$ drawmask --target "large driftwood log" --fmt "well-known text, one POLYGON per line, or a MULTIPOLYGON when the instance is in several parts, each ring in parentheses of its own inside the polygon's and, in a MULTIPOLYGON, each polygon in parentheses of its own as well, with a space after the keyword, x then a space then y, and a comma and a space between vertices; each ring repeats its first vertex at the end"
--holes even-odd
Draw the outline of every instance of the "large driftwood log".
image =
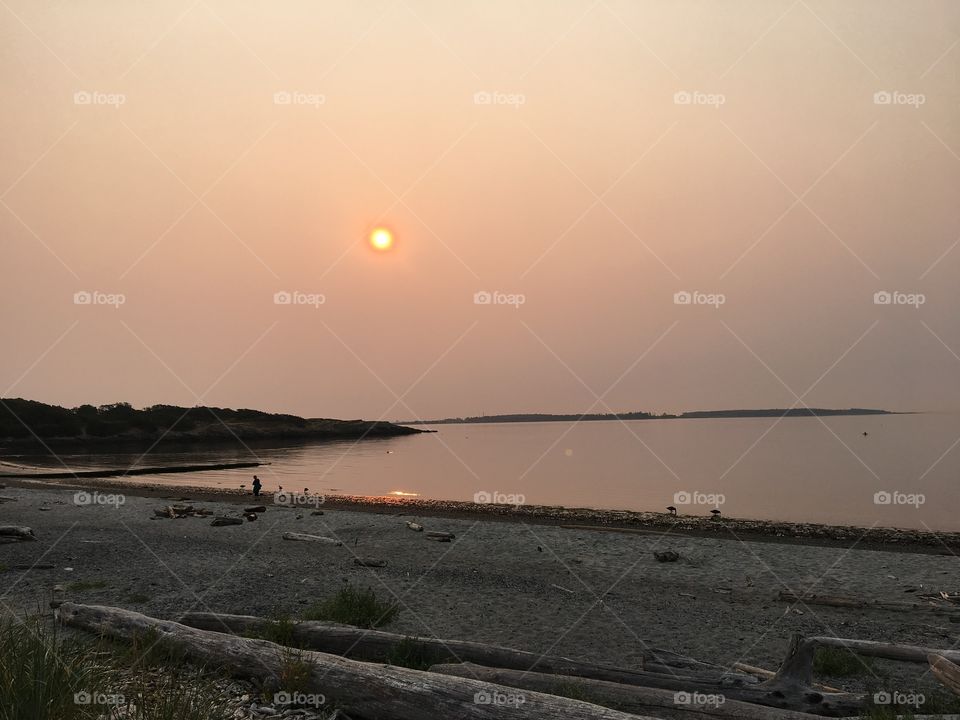
POLYGON ((713 697, 700 697, 686 693, 660 689, 630 686, 598 680, 488 667, 462 663, 431 666, 430 671, 461 677, 470 677, 511 687, 548 693, 560 693, 573 691, 593 703, 616 708, 628 712, 653 712, 657 709, 667 709, 682 715, 701 715, 742 720, 813 720, 813 715, 729 700, 719 694, 713 697))
POLYGON ((810 594, 800 595, 791 592, 779 591, 778 598, 783 601, 811 605, 817 605, 841 608, 864 609, 873 609, 893 611, 927 612, 937 614, 944 614, 960 618, 960 607, 940 604, 933 602, 915 602, 872 600, 846 596, 839 596, 810 594))
MULTIPOLYGON (((652 673, 690 678, 709 677, 715 681, 725 672, 724 668, 707 664, 665 650, 651 650, 649 659, 644 658, 642 668, 627 669, 523 651, 476 642, 427 638, 415 638, 418 648, 436 663, 454 660, 496 667, 574 675, 616 682, 628 682, 631 677, 645 678, 652 673)), ((380 630, 370 630, 329 622, 305 621, 296 623, 292 626, 292 639, 297 646, 374 662, 384 662, 397 644, 409 638, 380 630)), ((189 626, 214 631, 259 636, 269 631, 274 621, 252 616, 197 612, 184 614, 178 621, 189 626)), ((745 675, 732 677, 731 683, 749 684, 754 679, 745 675)))
POLYGON ((960 651, 952 650, 945 650, 916 646, 885 643, 873 641, 817 636, 806 638, 794 636, 786 659, 776 674, 781 677, 786 676, 798 678, 809 684, 812 673, 813 658, 816 650, 823 647, 846 649, 858 655, 904 662, 927 663, 930 655, 940 655, 953 662, 960 663, 960 651))
MULTIPOLYGON (((435 673, 360 662, 324 653, 301 650, 294 658, 296 662, 309 664, 309 674, 300 686, 303 692, 324 694, 327 700, 345 706, 348 712, 370 720, 429 720, 454 717, 466 720, 499 720, 507 715, 514 720, 653 720, 649 717, 632 715, 583 702, 535 692, 518 693, 515 689, 472 679, 456 678, 435 673), (504 697, 523 698, 507 706, 483 700, 504 697)), ((291 662, 291 650, 267 641, 250 639, 192 628, 173 622, 154 619, 131 611, 115 608, 64 603, 59 610, 61 620, 66 624, 105 636, 126 641, 157 632, 164 648, 184 653, 189 659, 220 668, 237 677, 272 680, 274 687, 291 662)))
POLYGON ((960 667, 941 655, 936 655, 932 654, 927 658, 932 672, 939 681, 956 695, 960 695, 960 667))
MULTIPOLYGON (((474 642, 425 638, 415 638, 419 650, 434 663, 454 661, 468 661, 480 665, 577 675, 621 682, 627 677, 643 673, 639 671, 626 670, 554 656, 544 656, 534 653, 474 642)), ((347 625, 310 621, 293 624, 291 637, 294 644, 302 647, 371 662, 384 662, 398 643, 405 641, 403 636, 378 630, 362 629, 347 625)), ((257 636, 266 634, 274 623, 258 617, 212 613, 187 613, 178 620, 187 626, 208 630, 257 636)))

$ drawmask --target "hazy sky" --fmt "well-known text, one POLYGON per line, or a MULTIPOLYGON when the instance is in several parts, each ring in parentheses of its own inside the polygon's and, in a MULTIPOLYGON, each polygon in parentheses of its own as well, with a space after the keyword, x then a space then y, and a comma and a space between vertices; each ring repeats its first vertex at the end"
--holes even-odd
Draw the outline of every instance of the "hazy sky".
POLYGON ((1 394, 69 405, 120 401, 253 407, 316 416, 404 419, 516 411, 665 410, 810 405, 960 410, 960 4, 953 0, 715 0, 291 2, 5 0, 0 9, 0 250, 1 394), (389 252, 373 252, 366 237, 377 224, 392 229, 396 242, 389 252), (274 294, 287 292, 313 304, 276 304, 274 294), (475 293, 487 291, 495 302, 476 304, 475 293))

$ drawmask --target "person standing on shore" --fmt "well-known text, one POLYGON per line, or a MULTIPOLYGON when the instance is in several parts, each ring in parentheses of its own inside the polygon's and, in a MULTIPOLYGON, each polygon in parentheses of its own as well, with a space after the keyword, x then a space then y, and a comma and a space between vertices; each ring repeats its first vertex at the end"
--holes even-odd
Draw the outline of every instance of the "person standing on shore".
POLYGON ((258 476, 254 475, 252 484, 253 492, 254 497, 259 497, 262 484, 258 476))

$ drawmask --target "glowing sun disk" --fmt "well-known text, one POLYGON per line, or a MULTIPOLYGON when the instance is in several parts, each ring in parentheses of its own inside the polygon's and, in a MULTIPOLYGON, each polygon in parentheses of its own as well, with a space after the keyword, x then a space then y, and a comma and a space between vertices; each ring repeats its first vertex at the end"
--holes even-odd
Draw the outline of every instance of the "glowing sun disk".
POLYGON ((370 233, 369 241, 372 247, 377 250, 384 251, 390 249, 393 244, 393 235, 387 228, 376 228, 370 233))

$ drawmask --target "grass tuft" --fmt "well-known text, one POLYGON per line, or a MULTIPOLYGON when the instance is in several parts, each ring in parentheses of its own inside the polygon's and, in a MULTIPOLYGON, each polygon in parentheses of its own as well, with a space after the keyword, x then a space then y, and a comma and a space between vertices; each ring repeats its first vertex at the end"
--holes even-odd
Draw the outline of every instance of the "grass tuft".
POLYGON ((817 649, 814 658, 813 667, 815 674, 837 678, 862 676, 869 673, 873 675, 873 658, 860 656, 844 648, 825 647, 817 649))
POLYGON ((386 661, 389 665, 419 670, 428 670, 431 666, 445 662, 451 659, 439 651, 426 646, 416 638, 405 637, 397 643, 393 645, 388 653, 386 661))
POLYGON ((0 619, 0 720, 91 720, 120 716, 127 720, 229 720, 221 698, 212 678, 199 669, 186 671, 166 665, 156 670, 148 670, 108 644, 89 640, 80 636, 68 636, 39 615, 20 619, 3 615, 0 619))
POLYGON ((396 604, 380 601, 371 588, 357 589, 348 584, 339 589, 334 597, 307 608, 303 615, 304 620, 332 621, 364 628, 376 628, 390 623, 400 611, 396 604))
POLYGON ((82 592, 90 590, 102 589, 106 587, 107 583, 101 580, 96 580, 92 581, 79 581, 71 583, 66 586, 66 590, 70 592, 82 592))

